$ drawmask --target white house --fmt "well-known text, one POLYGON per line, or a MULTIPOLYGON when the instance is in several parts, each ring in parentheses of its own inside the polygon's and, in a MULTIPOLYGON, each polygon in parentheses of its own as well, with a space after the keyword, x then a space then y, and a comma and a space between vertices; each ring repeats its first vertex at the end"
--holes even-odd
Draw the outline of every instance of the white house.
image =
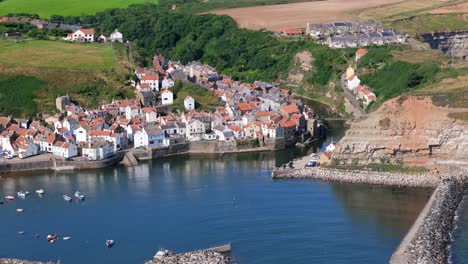
POLYGON ((175 83, 171 78, 165 77, 162 81, 162 89, 168 89, 174 86, 175 84, 175 83))
POLYGON ((82 151, 82 156, 89 159, 90 160, 101 160, 109 157, 113 155, 114 153, 114 148, 110 142, 103 140, 97 140, 92 143, 89 143, 85 146, 83 146, 82 151))
POLYGON ((30 140, 27 140, 21 144, 18 149, 18 154, 19 158, 23 159, 28 157, 33 156, 38 154, 38 146, 35 144, 30 140))
POLYGON ((355 75, 350 76, 347 80, 347 86, 349 90, 353 91, 356 87, 360 85, 360 79, 355 75))
POLYGON ((235 136, 232 130, 224 126, 220 125, 218 125, 212 129, 213 131, 216 135, 218 140, 221 141, 225 141, 227 142, 235 140, 235 136))
POLYGON ((140 81, 141 84, 147 84, 150 86, 151 90, 155 91, 159 91, 159 77, 156 75, 142 75, 140 81))
POLYGON ((94 42, 94 33, 95 35, 94 29, 90 28, 92 29, 81 29, 76 31, 72 33, 71 38, 72 41, 87 42, 94 42))
POLYGON ((123 41, 123 34, 116 29, 115 29, 113 33, 110 34, 109 39, 110 41, 115 42, 115 41, 120 42, 122 43, 123 41))
POLYGON ((194 110, 195 108, 195 102, 194 98, 190 97, 192 96, 187 96, 184 100, 184 106, 186 110, 191 111, 189 110, 194 110))
POLYGON ((135 132, 134 135, 134 146, 135 148, 142 147, 148 147, 152 148, 157 147, 162 147, 169 146, 170 142, 169 138, 165 138, 165 134, 164 131, 157 127, 147 126, 140 130, 135 132))
POLYGON ((125 112, 125 118, 129 120, 131 119, 139 116, 139 107, 136 105, 127 105, 125 112))
POLYGON ((77 142, 87 142, 88 138, 88 130, 86 129, 82 126, 81 126, 74 130, 74 134, 77 142))
POLYGON ((55 155, 60 156, 64 158, 68 158, 73 157, 78 155, 77 146, 74 144, 61 141, 57 141, 53 146, 52 149, 52 153, 55 155))
POLYGON ((173 103, 173 93, 169 90, 166 89, 161 92, 162 104, 163 105, 172 105, 173 103))
POLYGON ((188 140, 193 141, 199 140, 203 138, 203 134, 205 133, 205 124, 199 120, 194 118, 193 118, 187 122, 187 124, 186 135, 188 140))
POLYGON ((147 108, 142 108, 141 110, 144 115, 145 120, 147 123, 156 122, 158 121, 158 118, 156 109, 153 107, 145 107, 147 108))

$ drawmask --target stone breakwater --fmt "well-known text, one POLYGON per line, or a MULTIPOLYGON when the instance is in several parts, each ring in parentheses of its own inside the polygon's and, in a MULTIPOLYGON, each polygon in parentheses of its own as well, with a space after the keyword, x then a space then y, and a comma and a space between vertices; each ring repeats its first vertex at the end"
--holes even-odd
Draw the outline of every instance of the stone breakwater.
POLYGON ((52 262, 48 262, 32 261, 26 260, 12 259, 0 258, 0 264, 55 264, 52 262))
POLYGON ((440 178, 438 175, 430 174, 416 174, 414 175, 410 174, 394 173, 370 171, 352 171, 332 169, 314 168, 307 168, 303 169, 279 169, 272 171, 272 178, 277 179, 318 179, 323 180, 349 183, 368 184, 408 187, 421 187, 434 188, 440 183, 440 178))
POLYGON ((404 252, 408 263, 432 263, 447 263, 449 255, 449 246, 451 242, 450 234, 453 229, 455 213, 463 197, 468 181, 466 177, 458 176, 444 179, 434 192, 432 202, 429 210, 425 216, 423 221, 404 252))
POLYGON ((169 257, 165 257, 162 259, 155 259, 147 262, 144 264, 225 264, 229 263, 229 258, 223 254, 219 253, 209 250, 203 250, 199 251, 195 251, 186 253, 178 254, 169 257))

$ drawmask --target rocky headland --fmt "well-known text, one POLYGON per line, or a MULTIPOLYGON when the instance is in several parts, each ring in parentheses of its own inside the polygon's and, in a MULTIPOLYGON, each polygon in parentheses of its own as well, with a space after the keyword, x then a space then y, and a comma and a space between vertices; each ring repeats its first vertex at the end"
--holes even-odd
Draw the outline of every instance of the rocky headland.
POLYGON ((333 158, 336 163, 343 164, 393 163, 402 162, 408 165, 423 166, 437 170, 446 165, 451 166, 468 167, 468 137, 467 122, 450 117, 450 113, 459 113, 468 110, 436 106, 432 101, 431 97, 403 96, 390 100, 385 103, 376 111, 364 117, 354 120, 333 154, 333 158))
POLYGON ((54 264, 54 262, 46 262, 36 261, 22 260, 18 259, 4 258, 0 258, 0 264, 54 264))

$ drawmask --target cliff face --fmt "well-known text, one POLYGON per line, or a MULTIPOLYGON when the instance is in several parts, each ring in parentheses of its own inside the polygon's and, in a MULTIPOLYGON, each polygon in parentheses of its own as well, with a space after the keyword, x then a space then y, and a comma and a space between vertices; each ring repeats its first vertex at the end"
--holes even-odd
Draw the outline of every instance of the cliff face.
POLYGON ((334 159, 342 163, 349 164, 355 163, 360 164, 388 162, 394 163, 401 162, 412 165, 431 167, 437 164, 468 167, 468 141, 467 122, 460 121, 449 117, 450 113, 468 111, 467 109, 458 109, 434 106, 430 97, 407 96, 390 100, 383 105, 375 112, 363 118, 354 121, 334 153, 334 159))

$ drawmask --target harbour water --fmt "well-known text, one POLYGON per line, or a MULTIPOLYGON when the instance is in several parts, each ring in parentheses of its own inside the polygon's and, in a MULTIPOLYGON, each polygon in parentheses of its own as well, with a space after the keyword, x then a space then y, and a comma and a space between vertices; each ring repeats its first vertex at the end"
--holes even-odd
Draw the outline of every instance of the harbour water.
POLYGON ((451 248, 451 255, 450 257, 451 263, 457 263, 459 264, 468 263, 468 192, 466 192, 464 197, 457 212, 456 220, 455 229, 453 233, 453 244, 451 248))
POLYGON ((284 151, 275 153, 262 153, 215 156, 179 156, 154 160, 133 168, 117 167, 93 171, 20 174, 0 180, 0 196, 13 195, 19 190, 34 190, 42 186, 46 192, 42 198, 32 192, 25 200, 17 199, 0 206, 0 256, 40 260, 60 260, 65 263, 142 263, 153 255, 161 247, 183 252, 232 242, 232 256, 238 263, 382 263, 386 262, 430 196, 430 190, 396 188, 343 184, 309 180, 271 180, 270 169, 301 153, 297 151, 284 151), (77 189, 87 196, 85 202, 66 203, 61 195, 65 193, 72 195, 77 189), (53 244, 46 243, 45 235, 53 233, 73 237, 68 241, 60 240, 53 244), (105 239, 113 239, 117 242, 112 249, 106 249, 105 239), (16 208, 25 208, 23 213, 16 212, 16 208))

